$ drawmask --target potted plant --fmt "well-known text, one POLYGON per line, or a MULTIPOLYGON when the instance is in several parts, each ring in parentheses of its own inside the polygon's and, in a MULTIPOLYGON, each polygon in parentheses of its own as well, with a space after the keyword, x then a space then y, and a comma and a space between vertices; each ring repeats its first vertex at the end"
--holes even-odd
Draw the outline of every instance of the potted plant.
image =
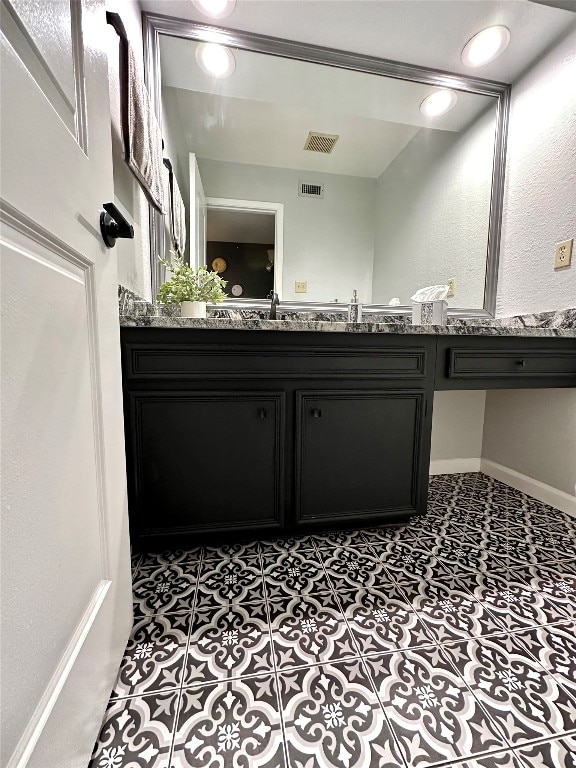
POLYGON ((166 304, 181 304, 181 317, 206 318, 206 303, 214 304, 222 302, 226 296, 223 289, 227 283, 215 272, 209 271, 206 266, 201 266, 196 270, 185 264, 180 256, 171 251, 172 260, 159 259, 160 263, 172 274, 172 278, 161 285, 157 295, 157 300, 166 304))

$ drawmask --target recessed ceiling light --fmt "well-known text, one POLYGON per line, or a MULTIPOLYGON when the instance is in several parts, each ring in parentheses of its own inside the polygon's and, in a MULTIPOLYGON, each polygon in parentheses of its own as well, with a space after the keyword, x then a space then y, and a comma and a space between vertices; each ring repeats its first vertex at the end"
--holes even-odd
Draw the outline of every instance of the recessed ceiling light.
POLYGON ((457 100, 456 93, 448 89, 443 89, 434 92, 425 98, 420 105, 420 111, 427 117, 437 117, 442 115, 449 111, 455 104, 457 100))
POLYGON ((234 11, 236 0, 192 0, 194 5, 204 14, 216 19, 224 18, 230 15, 234 11))
POLYGON ((510 32, 505 26, 492 26, 481 31, 472 37, 465 46, 462 52, 462 60, 465 65, 473 68, 481 66, 493 60, 501 54, 506 48, 510 40, 510 32))
POLYGON ((229 76, 235 71, 235 60, 233 55, 230 50, 226 47, 217 43, 201 43, 196 50, 196 58, 199 65, 208 75, 218 78, 224 78, 229 76))

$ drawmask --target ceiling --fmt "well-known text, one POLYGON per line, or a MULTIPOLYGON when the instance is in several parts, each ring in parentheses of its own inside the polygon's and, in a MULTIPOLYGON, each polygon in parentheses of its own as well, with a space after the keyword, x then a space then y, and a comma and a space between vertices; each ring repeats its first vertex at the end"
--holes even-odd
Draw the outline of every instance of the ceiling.
MULTIPOLYGON (((461 74, 467 74, 512 83, 558 39, 576 25, 574 14, 567 10, 522 0, 239 0, 232 15, 220 22, 220 26, 416 64, 461 74), (500 23, 511 30, 511 43, 501 57, 483 67, 471 72, 460 61, 461 50, 470 37, 483 28, 500 23)), ((139 0, 144 11, 211 24, 211 20, 199 12, 190 0, 139 0)))
POLYGON ((297 107, 282 108, 275 104, 241 99, 220 97, 185 90, 164 88, 162 94, 171 120, 176 112, 188 150, 203 158, 234 163, 372 178, 377 179, 420 129, 416 127, 297 107), (325 154, 303 150, 304 144, 310 130, 340 136, 331 154, 325 154))
POLYGON ((495 119, 495 98, 459 91, 456 106, 440 118, 428 118, 419 111, 420 103, 437 88, 424 84, 240 50, 234 51, 236 67, 231 77, 219 81, 205 74, 196 61, 197 42, 161 35, 160 54, 165 115, 173 131, 181 135, 189 152, 194 152, 198 157, 229 162, 377 179, 422 128, 431 127, 450 133, 464 130, 490 108, 495 119), (304 144, 310 131, 340 136, 331 154, 304 151, 304 144))

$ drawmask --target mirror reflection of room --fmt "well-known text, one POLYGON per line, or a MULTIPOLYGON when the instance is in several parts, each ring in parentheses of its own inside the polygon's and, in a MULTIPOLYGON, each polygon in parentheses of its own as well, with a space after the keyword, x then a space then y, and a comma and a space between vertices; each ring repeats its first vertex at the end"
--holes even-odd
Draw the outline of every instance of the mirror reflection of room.
POLYGON ((160 39, 164 139, 185 201, 190 232, 186 255, 192 264, 227 265, 221 273, 230 299, 262 299, 275 289, 282 301, 348 303, 355 289, 361 303, 409 305, 411 297, 421 286, 452 283, 453 293, 448 300, 451 307, 483 308, 496 122, 496 101, 494 97, 246 51, 225 49, 232 63, 226 77, 208 74, 201 55, 206 44, 163 35, 160 39), (273 215, 211 209, 210 199, 283 207, 283 228, 275 237, 273 215), (276 258, 281 248, 283 255, 281 265, 276 258))

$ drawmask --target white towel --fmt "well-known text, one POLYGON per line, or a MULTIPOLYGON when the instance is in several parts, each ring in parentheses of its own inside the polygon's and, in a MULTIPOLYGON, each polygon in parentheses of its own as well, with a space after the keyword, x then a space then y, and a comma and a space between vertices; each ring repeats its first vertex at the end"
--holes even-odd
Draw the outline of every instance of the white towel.
POLYGON ((164 196, 162 180, 162 138, 159 125, 151 107, 148 92, 142 79, 132 47, 128 44, 128 63, 125 86, 128 135, 125 139, 125 150, 127 163, 139 182, 150 203, 155 206, 160 213, 164 213, 164 196))

